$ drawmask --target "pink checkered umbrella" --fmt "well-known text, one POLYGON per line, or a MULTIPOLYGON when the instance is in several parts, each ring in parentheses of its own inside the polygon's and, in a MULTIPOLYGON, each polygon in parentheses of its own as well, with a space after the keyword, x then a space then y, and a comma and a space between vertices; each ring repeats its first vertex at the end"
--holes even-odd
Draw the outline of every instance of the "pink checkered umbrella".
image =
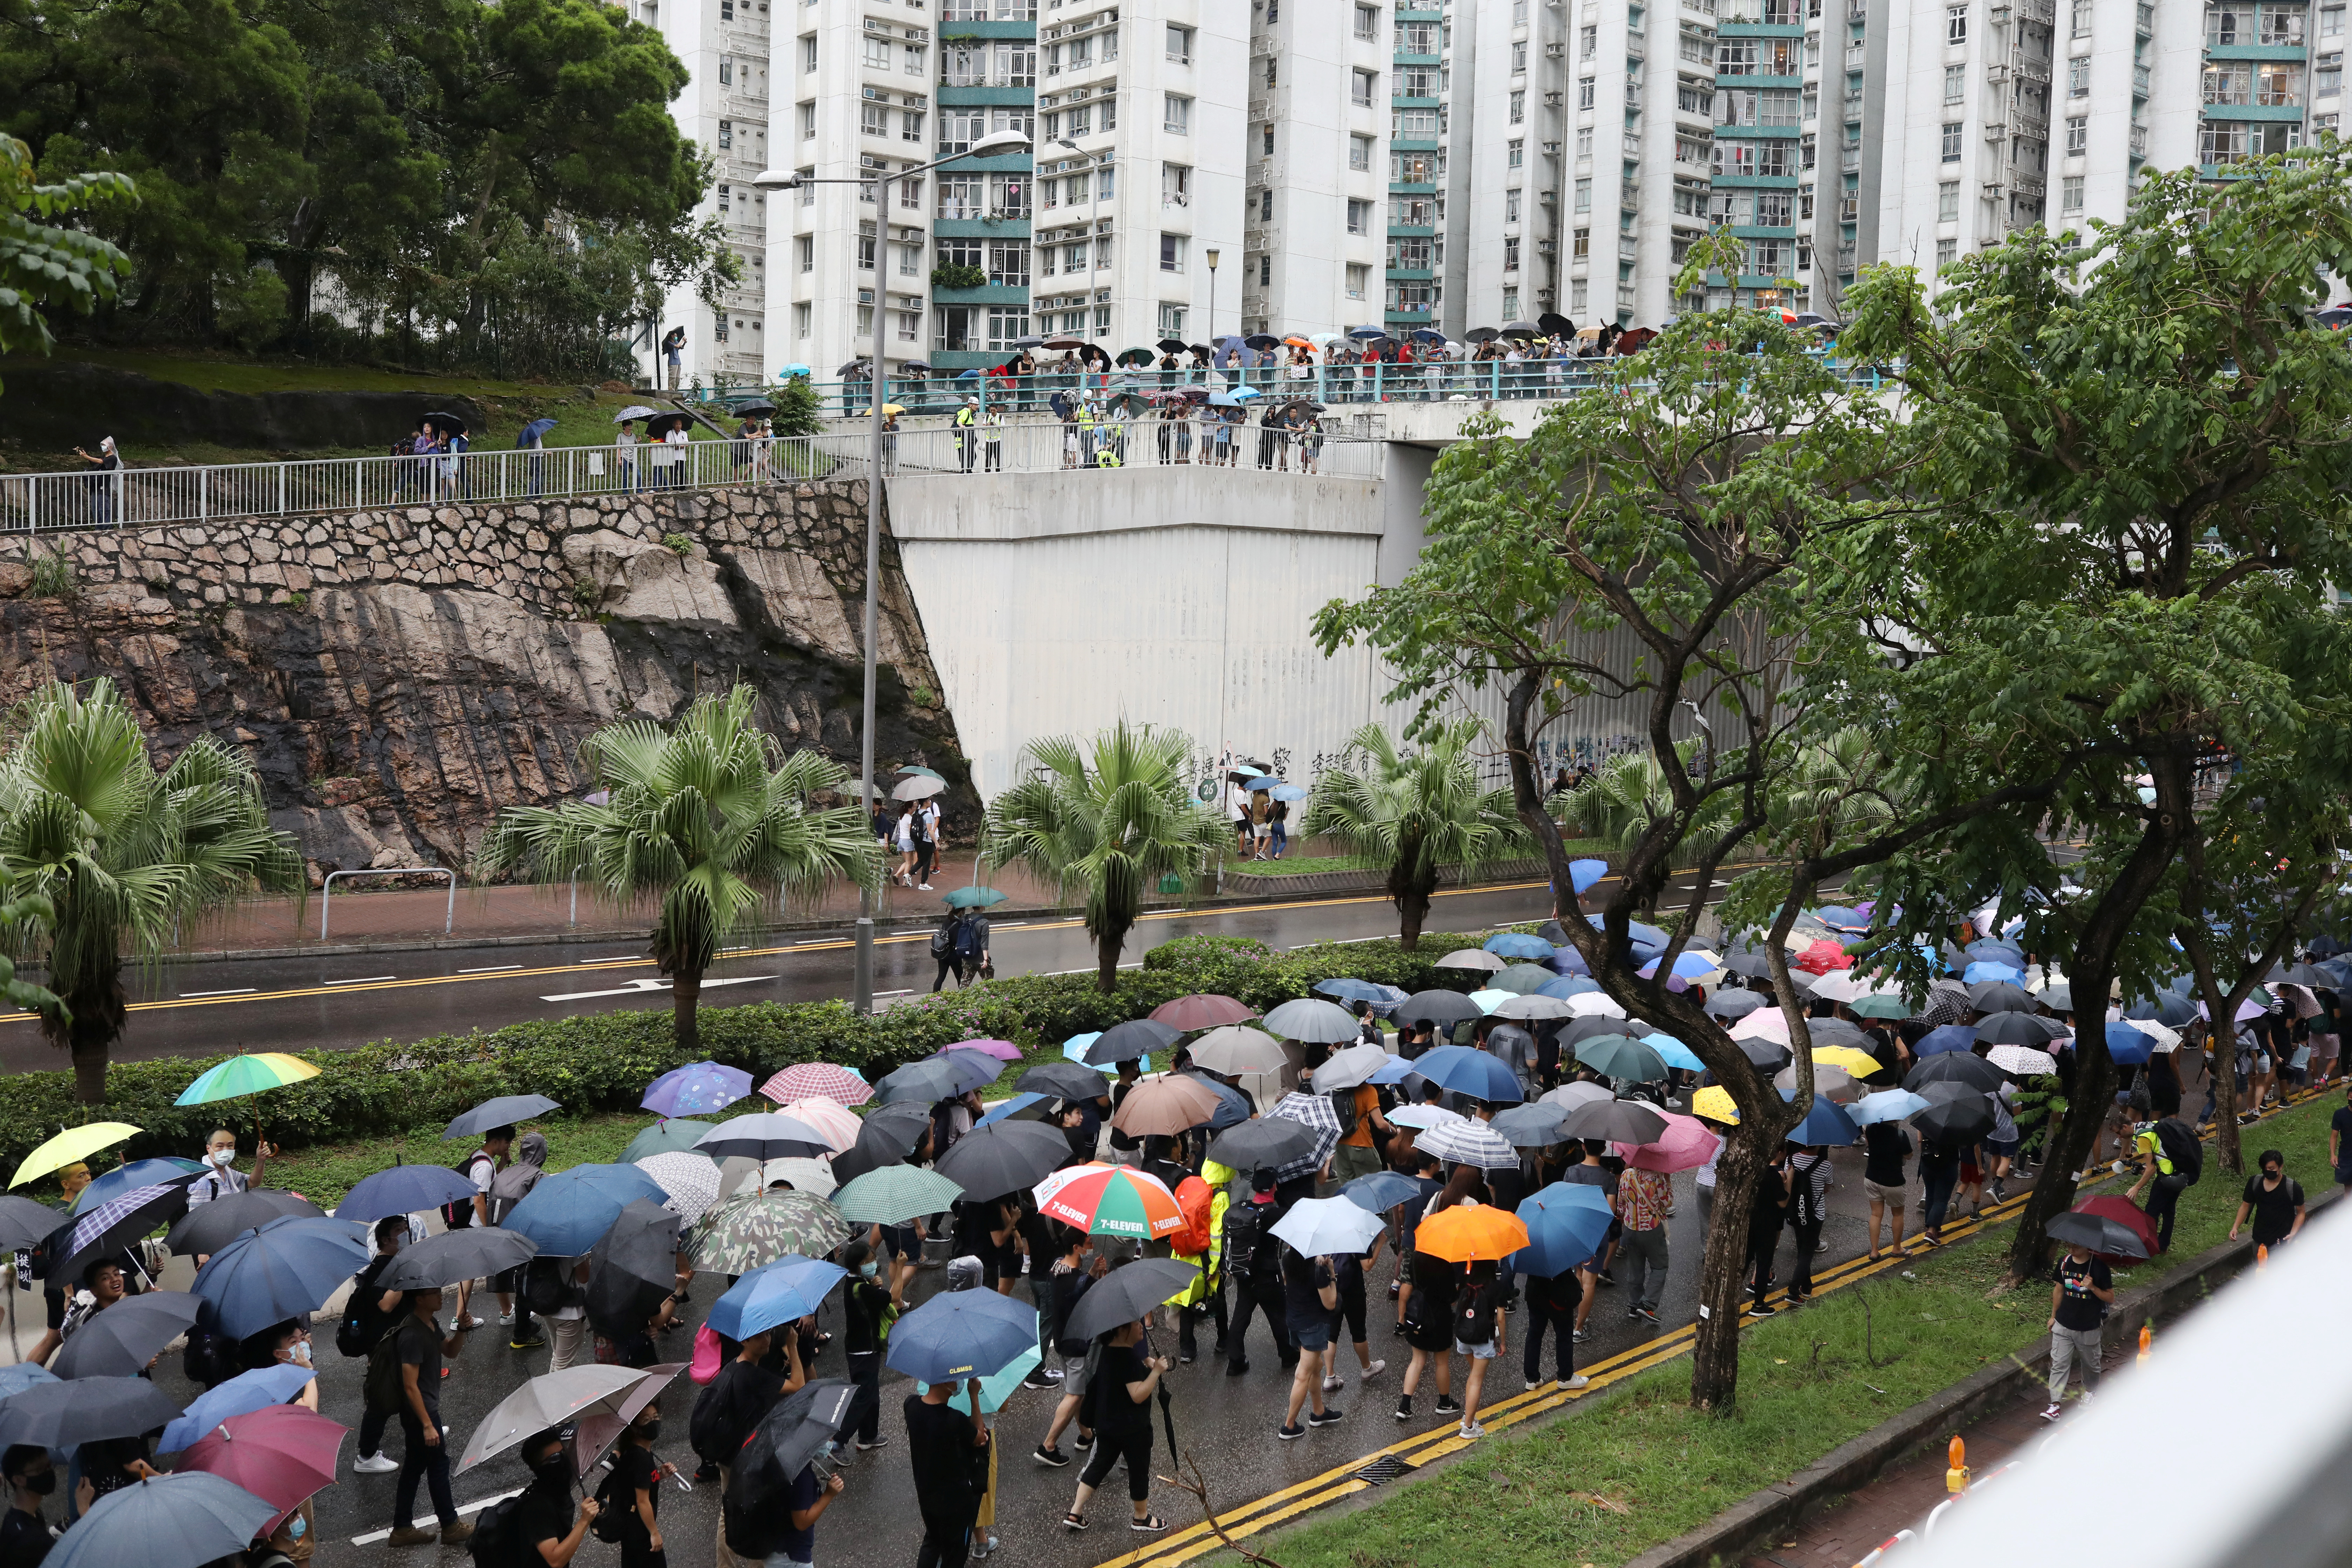
POLYGON ((1640 1145, 1615 1143, 1615 1152, 1633 1167, 1670 1173, 1702 1166, 1722 1140, 1694 1117, 1661 1111, 1668 1126, 1656 1139, 1640 1145))
POLYGON ((1020 1060, 1023 1054, 1019 1046, 1006 1040, 987 1038, 962 1041, 944 1047, 933 1054, 942 1056, 952 1050, 972 1050, 983 1053, 1008 1063, 1020 1060))
POLYGON ((863 1104, 874 1096, 870 1083, 854 1070, 827 1062, 802 1063, 780 1071, 762 1085, 760 1092, 781 1106, 811 1097, 822 1097, 845 1108, 863 1104))
POLYGON ((784 1109, 785 1113, 807 1123, 826 1138, 832 1153, 839 1153, 855 1146, 864 1125, 862 1121, 836 1101, 820 1094, 790 1102, 784 1109))

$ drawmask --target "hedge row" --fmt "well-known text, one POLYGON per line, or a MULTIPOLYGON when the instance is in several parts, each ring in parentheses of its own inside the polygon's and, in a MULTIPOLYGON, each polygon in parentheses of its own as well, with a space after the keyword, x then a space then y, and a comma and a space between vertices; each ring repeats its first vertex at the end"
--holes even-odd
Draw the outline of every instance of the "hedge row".
MULTIPOLYGON (((1249 938, 1183 937, 1148 951, 1141 968, 1120 971, 1116 992, 1097 992, 1091 973, 1005 978, 913 1000, 862 1018, 843 1003, 761 1004, 701 1010, 702 1055, 751 1071, 755 1082, 799 1061, 833 1060, 875 1077, 961 1038, 997 1037, 1047 1051, 1071 1036, 1141 1016, 1177 995, 1203 991, 1232 995, 1260 1011, 1310 993, 1315 983, 1343 974, 1416 990, 1470 987, 1471 977, 1435 970, 1433 960, 1478 938, 1428 933, 1410 954, 1391 942, 1320 944, 1279 953, 1249 938)), ((676 1042, 667 1009, 583 1016, 304 1056, 322 1069, 318 1077, 271 1092, 262 1108, 271 1140, 291 1147, 437 1128, 478 1101, 501 1094, 541 1092, 578 1113, 635 1110, 650 1080, 688 1059, 676 1042)), ((183 1108, 173 1103, 190 1081, 221 1058, 116 1063, 102 1115, 143 1128, 126 1157, 187 1152, 221 1123, 249 1130, 256 1107, 245 1100, 183 1108)), ((69 1071, 21 1073, 0 1080, 0 1169, 9 1169, 58 1129, 97 1118, 74 1101, 69 1071)))

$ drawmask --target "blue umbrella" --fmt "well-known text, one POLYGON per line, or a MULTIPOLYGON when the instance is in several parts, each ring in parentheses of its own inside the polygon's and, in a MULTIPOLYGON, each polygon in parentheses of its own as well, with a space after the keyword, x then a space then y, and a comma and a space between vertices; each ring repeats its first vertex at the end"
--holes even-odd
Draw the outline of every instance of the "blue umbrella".
POLYGON ((839 1265, 789 1254, 744 1276, 712 1305, 707 1319, 713 1331, 740 1342, 772 1327, 814 1314, 832 1288, 847 1275, 839 1265))
POLYGON ((1251 1120, 1255 1113, 1255 1106, 1243 1092, 1202 1072, 1186 1075, 1219 1097, 1220 1104, 1207 1124, 1212 1131, 1221 1131, 1251 1120))
POLYGON ((1214 407, 1237 407, 1242 405, 1241 401, 1231 393, 1221 390, 1212 395, 1207 401, 1207 405, 1214 407))
POLYGON ((1376 1012, 1390 1012, 1409 998, 1409 994, 1397 987, 1353 978, 1337 977, 1317 983, 1312 988, 1318 994, 1343 1002, 1369 1002, 1376 1012))
MULTIPOLYGON (((1717 966, 1706 959, 1693 953, 1685 952, 1677 956, 1672 967, 1671 973, 1687 980, 1712 972, 1717 966)), ((1645 977, 1654 977, 1656 964, 1654 961, 1639 971, 1645 977)))
POLYGON ((427 1164, 399 1164, 363 1178, 351 1189, 334 1212, 336 1219, 371 1224, 382 1218, 423 1211, 471 1198, 478 1191, 474 1184, 461 1173, 446 1166, 427 1164))
POLYGON ((1848 1108, 1850 1119, 1859 1127, 1885 1121, 1898 1121, 1927 1109, 1932 1102, 1907 1089, 1892 1089, 1867 1095, 1848 1108))
POLYGON ((656 1205, 667 1203, 667 1194, 652 1177, 636 1165, 589 1163, 544 1175, 506 1217, 501 1227, 528 1238, 547 1257, 573 1258, 586 1256, 630 1202, 643 1197, 656 1205))
MULTIPOLYGON (((1087 1051, 1101 1036, 1101 1030, 1072 1036, 1065 1044, 1064 1056, 1070 1060, 1084 1063, 1087 1051)), ((1149 1054, 1139 1058, 1139 1071, 1148 1072, 1151 1070, 1149 1054)))
POLYGON ((886 1364, 919 1382, 935 1383, 992 1375, 1039 1343, 1035 1309, 991 1291, 974 1289, 937 1294, 898 1320, 890 1331, 886 1364))
POLYGON ((1976 1043, 1976 1036, 1972 1026, 1947 1025, 1931 1030, 1913 1047, 1914 1055, 1922 1058, 1949 1052, 1968 1052, 1972 1050, 1976 1043))
POLYGON ((1654 1033, 1643 1037, 1641 1042, 1654 1049, 1668 1066, 1696 1072, 1706 1070, 1705 1063, 1684 1043, 1662 1033, 1654 1033))
MULTIPOLYGON (((1787 1142, 1804 1146, 1852 1144, 1859 1140, 1860 1132, 1858 1125, 1843 1110, 1825 1098, 1816 1096, 1813 1105, 1804 1119, 1785 1135, 1787 1142)), ((1793 1089, 1782 1090, 1783 1100, 1793 1100, 1793 1089)))
POLYGON ((285 1216, 238 1237, 208 1259, 190 1289, 206 1304, 200 1322, 239 1340, 289 1319, 301 1318, 319 1308, 370 1258, 362 1227, 340 1219, 285 1216))
POLYGON ((554 428, 559 421, 551 418, 542 418, 530 422, 519 432, 515 445, 517 449, 527 448, 537 439, 554 428))
POLYGON ((1233 389, 1231 395, 1236 400, 1247 399, 1264 395, 1262 389, 1253 385, 1245 384, 1233 389))
POLYGON ((1524 1097, 1514 1071, 1486 1051, 1458 1046, 1442 1046, 1414 1059, 1411 1068, 1451 1091, 1495 1103, 1518 1103, 1524 1097))
POLYGON ((63 1381, 45 1367, 33 1363, 17 1363, 0 1369, 0 1402, 39 1384, 63 1381))
POLYGON ((2137 1065, 2147 1063, 2153 1050, 2154 1043, 2153 1037, 2119 1021, 2105 1024, 2105 1037, 2109 1056, 2118 1064, 2137 1065))
POLYGON ((1350 339, 1360 342, 1370 342, 1381 340, 1387 335, 1383 327, 1370 325, 1360 325, 1349 329, 1346 335, 1350 339))
POLYGON ((187 1408, 185 1414, 167 1426, 157 1447, 161 1454, 184 1450, 227 1419, 265 1407, 286 1403, 317 1376, 315 1368, 285 1363, 247 1372, 200 1394, 187 1408))
POLYGON ((1031 1092, 1019 1093, 992 1109, 974 1125, 984 1126, 1011 1118, 1024 1110, 1046 1101, 1055 1097, 1031 1092))
POLYGON ((1564 976, 1589 976, 1589 964, 1580 952, 1573 947, 1562 945, 1553 948, 1550 961, 1551 966, 1564 976))
POLYGON ((127 1563, 147 1564, 151 1568, 174 1568, 219 1561, 241 1552, 280 1510, 221 1477, 202 1470, 148 1478, 106 1494, 58 1542, 43 1561, 53 1568, 119 1568, 127 1563))
POLYGON ((1300 786, 1287 783, 1276 786, 1270 793, 1275 800, 1294 803, 1307 798, 1309 791, 1300 786))
POLYGON ((209 1169, 202 1163, 173 1157, 163 1157, 134 1161, 93 1179, 78 1196, 68 1212, 76 1216, 82 1215, 108 1199, 142 1187, 184 1183, 209 1169))
POLYGON ((980 372, 973 368, 967 368, 958 373, 952 379, 959 381, 968 381, 980 379, 980 372))
POLYGON ((1485 951, 1505 957, 1549 959, 1553 952, 1552 944, 1535 935, 1517 932, 1505 932, 1490 937, 1483 945, 1485 951))
POLYGON ((2022 978, 2021 970, 2007 963, 1980 959, 1970 962, 1963 972, 1961 978, 1965 984, 1972 984, 1983 982, 2018 982, 2022 978))
POLYGON ((1549 1184, 1521 1202, 1516 1212, 1529 1228, 1530 1245, 1507 1257, 1505 1267, 1538 1277, 1555 1278, 1591 1258, 1606 1237, 1613 1218, 1604 1190, 1595 1186, 1560 1182, 1549 1184))
POLYGON ((1418 1074, 1417 1060, 1410 1060, 1400 1056, 1391 1058, 1373 1073, 1366 1081, 1367 1085, 1378 1087, 1397 1085, 1418 1074))
MULTIPOLYGON (((981 1379, 980 1415, 992 1415, 1021 1387, 1024 1379, 1043 1363, 1041 1349, 1033 1346, 997 1372, 981 1379)), ((968 1415, 973 1414, 971 1394, 967 1381, 959 1382, 947 1404, 968 1415)))
POLYGON ((751 1073, 707 1060, 683 1066, 661 1076, 650 1085, 641 1101, 641 1107, 667 1118, 711 1114, 751 1094, 752 1085, 751 1073))
POLYGON ((1422 328, 1414 330, 1412 335, 1413 341, 1426 343, 1444 344, 1448 341, 1444 334, 1433 328, 1422 328))
POLYGON ((1534 994, 1565 1001, 1578 994, 1598 993, 1602 989, 1596 981, 1584 974, 1571 974, 1561 976, 1540 986, 1534 994))
POLYGON ((1596 858, 1583 858, 1572 861, 1570 867, 1571 888, 1580 896, 1609 874, 1606 860, 1596 858))
POLYGON ((1422 1181, 1393 1171, 1379 1171, 1349 1181, 1340 1190, 1341 1195, 1371 1213, 1382 1213, 1418 1196, 1425 1196, 1426 1188, 1422 1181))

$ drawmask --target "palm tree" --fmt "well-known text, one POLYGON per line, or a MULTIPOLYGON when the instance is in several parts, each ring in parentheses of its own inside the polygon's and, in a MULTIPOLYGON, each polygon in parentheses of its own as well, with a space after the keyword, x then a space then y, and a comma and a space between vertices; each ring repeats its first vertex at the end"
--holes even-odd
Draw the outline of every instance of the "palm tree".
POLYGON ((110 1048, 126 1024, 126 994, 121 975, 127 949, 152 957, 173 941, 176 931, 257 889, 300 890, 304 864, 294 839, 272 828, 251 758, 201 737, 160 773, 151 762, 138 716, 111 682, 101 678, 82 689, 54 682, 29 698, 14 717, 15 744, 0 763, 0 873, 17 892, 46 898, 54 921, 45 933, 35 921, 10 924, 12 944, 45 960, 53 1004, 38 1008, 44 1037, 70 1054, 79 1101, 103 1101, 110 1048))
POLYGON ((1223 826, 1193 800, 1183 781, 1190 742, 1181 733, 1122 722, 1093 738, 1090 760, 1081 741, 1066 735, 1034 742, 1024 754, 1023 781, 1000 795, 988 810, 985 853, 990 865, 999 867, 1018 861, 1040 876, 1077 882, 1087 889, 1084 927, 1097 947, 1099 989, 1112 991, 1125 936, 1137 921, 1147 889, 1165 875, 1194 876, 1204 857, 1223 843, 1223 826))
POLYGON ((1483 728, 1475 719, 1462 718, 1445 724, 1416 756, 1401 756, 1391 737, 1377 724, 1367 723, 1351 737, 1349 753, 1362 752, 1366 765, 1327 772, 1318 781, 1301 831, 1337 838, 1354 854, 1388 864, 1387 890, 1401 913, 1400 945, 1409 951, 1417 944, 1443 866, 1474 867, 1526 842, 1508 789, 1483 789, 1470 748, 1483 728))
POLYGON ((758 694, 745 684, 725 694, 698 699, 667 732, 649 720, 628 721, 600 729, 582 745, 582 762, 607 798, 507 810, 481 849, 478 869, 487 877, 516 871, 554 882, 585 872, 602 896, 621 906, 654 895, 661 901, 650 944, 661 973, 671 976, 676 1039, 689 1053, 699 1049, 697 1013, 700 984, 723 940, 765 904, 769 887, 814 889, 839 877, 871 885, 877 878, 877 849, 856 807, 811 808, 809 795, 844 784, 846 771, 813 752, 789 753, 751 721, 758 694))

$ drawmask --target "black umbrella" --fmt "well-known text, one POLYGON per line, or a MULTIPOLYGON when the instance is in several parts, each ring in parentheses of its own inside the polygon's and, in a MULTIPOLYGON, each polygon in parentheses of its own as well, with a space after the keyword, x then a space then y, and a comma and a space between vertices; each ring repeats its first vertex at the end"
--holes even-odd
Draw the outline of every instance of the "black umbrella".
POLYGON ((1541 923, 1536 934, 1556 947, 1570 945, 1569 935, 1564 927, 1556 919, 1541 923))
POLYGON ((1788 1047, 1771 1039, 1752 1037, 1739 1039, 1735 1042, 1751 1064, 1767 1070, 1776 1071, 1792 1059, 1792 1054, 1788 1047))
POLYGON ((774 404, 763 399, 756 399, 734 405, 732 412, 737 417, 747 418, 772 416, 779 411, 774 404))
POLYGON ((2071 1211, 2054 1217, 2045 1226, 2045 1237, 2071 1246, 2080 1246, 2111 1258, 2128 1261, 2145 1260, 2150 1256, 2145 1240, 2126 1224, 2092 1213, 2071 1211))
POLYGON ((1116 358, 1114 363, 1123 366, 1141 366, 1152 363, 1152 356, 1150 351, 1139 348, 1131 348, 1122 351, 1116 358))
POLYGON ((1760 953, 1743 952, 1725 955, 1722 965, 1729 972, 1748 978, 1761 978, 1769 975, 1770 972, 1769 961, 1760 953))
POLYGON ((201 1301, 193 1294, 178 1291, 155 1291, 121 1299, 110 1307, 89 1316, 57 1356, 50 1368, 60 1379, 74 1380, 100 1377, 138 1377, 164 1347, 195 1323, 201 1301))
POLYGON ((1200 1269, 1170 1258, 1145 1258, 1126 1264, 1089 1287, 1067 1319, 1063 1333, 1069 1338, 1089 1340, 1139 1320, 1188 1289, 1199 1276, 1200 1269))
POLYGON ((2176 993, 2165 991, 2153 997, 2143 996, 2127 1003, 2123 1009, 2126 1021, 2151 1019, 2170 1027, 2179 1027, 2199 1016, 2196 1004, 2176 993))
POLYGON ((1282 347, 1282 340, 1267 333, 1256 333, 1246 336, 1243 341, 1245 346, 1251 349, 1260 351, 1282 347))
POLYGON ((962 1093, 956 1064, 940 1058, 931 1058, 899 1067, 877 1082, 876 1089, 884 1103, 909 1102, 928 1105, 962 1093))
POLYGON ((518 1233, 497 1227, 475 1226, 428 1237, 402 1249, 378 1278, 382 1289, 424 1289, 446 1286, 502 1272, 523 1265, 538 1253, 536 1244, 518 1233))
POLYGON ((1987 981, 1967 986, 1972 1007, 1979 1012, 1987 1014, 2007 1010, 2030 1011, 2035 1005, 2033 997, 2016 985, 2006 982, 1987 981))
POLYGON ((2052 1021, 2019 1011, 2000 1011, 1981 1018, 1973 1027, 1978 1041, 1994 1045, 2003 1044, 2026 1046, 2037 1048, 2063 1031, 2052 1021))
POLYGON ((864 1118, 857 1142, 850 1149, 832 1157, 831 1167, 836 1181, 844 1184, 866 1172, 899 1163, 916 1148, 930 1121, 929 1106, 916 1102, 902 1101, 879 1107, 864 1118))
POLYGON ((1482 344, 1495 341, 1500 334, 1496 329, 1490 327, 1473 328, 1465 334, 1465 341, 1482 344))
POLYGON ((663 1301, 676 1287, 674 1280, 656 1283, 619 1268, 600 1268, 592 1274, 583 1305, 584 1315, 595 1331, 616 1342, 646 1331, 650 1320, 660 1309, 663 1301))
MULTIPOLYGON (((672 428, 688 428, 693 422, 691 416, 682 412, 661 414, 648 419, 646 426, 646 436, 651 439, 667 435, 672 428)), ((509 1097, 528 1099, 539 1097, 509 1097)))
POLYGON ((1311 1155, 1318 1145, 1315 1132, 1299 1122, 1284 1118, 1258 1118, 1227 1129, 1212 1142, 1205 1157, 1243 1173, 1276 1168, 1311 1155))
POLYGON ((23 1444, 67 1450, 87 1442, 138 1436, 168 1424, 181 1414, 180 1403, 142 1377, 100 1376, 38 1384, 0 1402, 0 1447, 23 1444))
POLYGON ((1541 335, 1541 331, 1536 323, 1523 321, 1507 323, 1500 331, 1499 336, 1524 341, 1541 335))
POLYGON ((1171 338, 1164 338, 1158 341, 1156 346, 1165 353, 1174 353, 1189 352, 1189 346, 1181 340, 1171 338))
POLYGON ((0 1196, 0 1252, 30 1251, 41 1246, 59 1226, 59 1211, 34 1200, 11 1194, 0 1196))
POLYGON ((1969 1097, 1931 1105, 1927 1110, 1916 1113, 1913 1122, 1924 1138, 1950 1148, 1965 1148, 1981 1140, 1994 1127, 1996 1119, 1990 1104, 1979 1093, 1969 1097))
POLYGON ((1050 1061, 1029 1067, 1014 1083, 1014 1091, 1047 1094, 1069 1100, 1093 1100, 1108 1093, 1109 1080, 1102 1072, 1076 1062, 1050 1061))
POLYGON ((1464 994, 1449 990, 1438 989, 1415 993, 1398 1007, 1396 1017, 1401 1024, 1430 1023, 1447 1028, 1482 1016, 1480 1008, 1464 994))
POLYGON ((324 1212, 297 1194, 265 1187, 229 1194, 197 1206, 172 1226, 167 1237, 168 1250, 177 1255, 208 1255, 221 1251, 239 1235, 285 1216, 324 1218, 324 1212))
POLYGON ((969 1200, 984 1201, 1034 1186, 1071 1158, 1070 1144, 1060 1130, 1038 1122, 1009 1120, 972 1129, 935 1163, 934 1170, 961 1185, 969 1200))
POLYGON ((445 411, 436 411, 420 415, 418 421, 420 426, 426 423, 431 423, 438 433, 466 433, 469 428, 467 422, 463 416, 445 411))
POLYGON ((1562 1047, 1571 1047, 1583 1041, 1606 1036, 1620 1036, 1638 1039, 1645 1034, 1645 1029, 1627 1020, 1599 1016, 1573 1018, 1561 1031, 1559 1037, 1562 1047))
POLYGON ((1558 337, 1573 337, 1577 331, 1574 321, 1555 312, 1541 312, 1537 319, 1537 325, 1547 334, 1558 337))
POLYGON ((1181 1037, 1181 1031, 1150 1018, 1131 1019, 1105 1031, 1088 1046, 1082 1059, 1087 1064, 1099 1066, 1134 1059, 1171 1047, 1181 1037))
POLYGON ((1916 1063, 1905 1077, 1903 1087, 1916 1093, 1924 1093, 1926 1086, 1941 1083, 1958 1084, 1981 1092, 1992 1091, 2007 1082, 2006 1076, 1988 1060, 1967 1052, 1942 1052, 1916 1063))
POLYGON ((675 1284, 681 1221, 677 1214, 647 1198, 632 1200, 589 1254, 597 1272, 625 1273, 668 1290, 675 1284))
POLYGON ((1576 1106, 1568 1111, 1560 1131, 1564 1136, 1580 1139, 1601 1139, 1634 1144, 1647 1143, 1658 1138, 1668 1126, 1663 1115, 1653 1108, 1627 1101, 1594 1100, 1576 1106))
POLYGON ((443 1139, 478 1138, 500 1127, 510 1126, 562 1108, 558 1102, 541 1094, 501 1096, 485 1101, 453 1120, 444 1130, 443 1139))
POLYGON ((762 1418, 730 1466, 727 1503, 740 1510, 757 1507, 761 1500, 790 1486, 824 1447, 854 1423, 864 1390, 845 1379, 827 1378, 812 1381, 780 1402, 762 1418))

